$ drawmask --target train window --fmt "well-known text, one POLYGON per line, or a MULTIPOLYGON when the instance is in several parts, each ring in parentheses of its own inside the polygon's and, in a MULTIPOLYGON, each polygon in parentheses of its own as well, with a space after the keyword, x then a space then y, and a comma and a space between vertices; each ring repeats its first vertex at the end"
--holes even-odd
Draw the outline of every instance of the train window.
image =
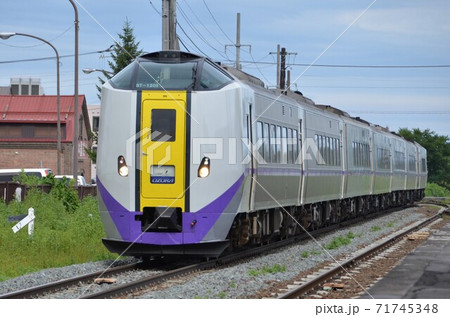
POLYGON ((276 129, 277 147, 276 162, 281 162, 281 153, 282 149, 281 132, 281 127, 279 126, 277 126, 276 129))
POLYGON ((140 62, 139 65, 136 86, 137 89, 145 89, 186 90, 194 85, 195 74, 197 62, 173 63, 140 62))
POLYGON ((394 156, 394 165, 395 169, 400 170, 405 170, 405 155, 404 153, 399 151, 395 151, 394 156))
POLYGON ((408 159, 408 163, 409 171, 413 171, 416 172, 416 159, 414 155, 409 155, 408 159))
POLYGON ((123 69, 110 80, 110 82, 114 88, 119 89, 131 89, 132 80, 134 75, 135 65, 135 63, 131 63, 123 69))
POLYGON ((287 163, 293 163, 293 159, 292 161, 293 155, 293 149, 292 134, 292 129, 290 128, 288 129, 287 142, 287 163))
POLYGON ((266 162, 270 162, 270 144, 269 125, 268 123, 264 123, 264 129, 263 133, 264 141, 264 154, 263 156, 266 162))
POLYGON ((387 149, 381 148, 377 148, 377 167, 380 169, 390 169, 390 151, 387 149))
POLYGON ((203 65, 202 71, 199 83, 200 87, 204 89, 217 89, 232 81, 232 78, 228 76, 224 73, 218 69, 207 62, 206 61, 203 65))
POLYGON ((294 144, 293 142, 294 149, 293 151, 294 155, 294 159, 293 163, 295 164, 299 164, 300 163, 298 159, 299 153, 298 135, 298 131, 297 130, 293 130, 294 136, 293 134, 293 138, 294 144))
POLYGON ((286 164, 287 162, 287 129, 286 127, 282 127, 282 131, 281 140, 282 142, 281 147, 282 145, 281 154, 281 162, 282 164, 286 164))
POLYGON ((276 128, 274 124, 270 125, 270 137, 271 151, 270 149, 271 155, 271 162, 278 162, 277 159, 277 149, 276 128))
POLYGON ((257 140, 256 146, 259 146, 258 151, 260 154, 263 159, 264 157, 264 147, 263 136, 264 138, 263 131, 263 123, 259 121, 257 123, 257 140))
POLYGON ((427 159, 423 158, 421 160, 421 170, 422 172, 426 172, 426 160, 427 159))
POLYGON ((154 141, 167 142, 171 142, 175 141, 176 121, 176 110, 170 109, 153 109, 151 115, 151 140, 154 141))

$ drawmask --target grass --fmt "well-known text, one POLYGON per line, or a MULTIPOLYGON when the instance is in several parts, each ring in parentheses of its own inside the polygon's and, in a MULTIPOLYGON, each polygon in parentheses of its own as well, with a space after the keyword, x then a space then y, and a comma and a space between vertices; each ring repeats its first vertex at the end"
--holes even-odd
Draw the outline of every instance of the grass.
POLYGON ((325 249, 332 250, 332 249, 336 249, 342 246, 350 244, 353 238, 354 239, 356 237, 354 233, 350 231, 350 232, 347 233, 347 235, 343 236, 342 235, 334 238, 329 244, 325 245, 325 249))
POLYGON ((376 232, 381 230, 381 227, 379 226, 372 226, 370 229, 371 232, 376 232))
POLYGON ((263 268, 258 270, 256 269, 252 269, 249 271, 249 275, 252 276, 257 276, 269 274, 274 274, 280 272, 284 272, 286 271, 286 267, 287 266, 283 265, 276 264, 271 267, 265 266, 263 266, 263 268))
POLYGON ((54 195, 45 194, 37 190, 29 192, 24 202, 12 202, 8 205, 0 201, 0 282, 5 280, 47 268, 58 267, 111 258, 115 256, 108 252, 101 242, 104 233, 98 210, 96 198, 88 197, 78 203, 74 211, 69 212, 63 202, 54 195), (8 216, 26 214, 29 207, 34 207, 36 217, 35 221, 34 236, 28 236, 27 227, 14 234, 11 228, 16 224, 7 221, 8 216))

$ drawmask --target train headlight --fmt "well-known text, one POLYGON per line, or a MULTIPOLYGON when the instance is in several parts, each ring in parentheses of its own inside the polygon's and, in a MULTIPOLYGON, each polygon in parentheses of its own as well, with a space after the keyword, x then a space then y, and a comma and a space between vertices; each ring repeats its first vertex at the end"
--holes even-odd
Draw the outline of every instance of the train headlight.
POLYGON ((208 157, 204 157, 201 162, 198 169, 198 177, 203 178, 209 176, 210 172, 210 160, 208 157))
POLYGON ((128 167, 126 163, 125 159, 123 156, 119 156, 118 159, 118 174, 123 177, 127 177, 129 172, 128 167))

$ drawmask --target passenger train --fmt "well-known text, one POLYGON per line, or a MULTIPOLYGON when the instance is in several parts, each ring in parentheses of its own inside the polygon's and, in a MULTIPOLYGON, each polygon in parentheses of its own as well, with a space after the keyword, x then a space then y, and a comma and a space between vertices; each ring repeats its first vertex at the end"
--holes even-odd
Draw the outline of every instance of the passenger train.
POLYGON ((206 58, 181 51, 161 51, 142 55, 103 85, 97 166, 97 183, 100 211, 106 234, 103 242, 110 251, 125 255, 144 257, 172 256, 217 257, 226 250, 265 243, 350 219, 359 215, 411 203, 422 198, 427 179, 427 160, 425 148, 381 127, 351 116, 335 107, 316 104, 298 92, 266 89, 260 80, 234 68, 220 65, 206 58))

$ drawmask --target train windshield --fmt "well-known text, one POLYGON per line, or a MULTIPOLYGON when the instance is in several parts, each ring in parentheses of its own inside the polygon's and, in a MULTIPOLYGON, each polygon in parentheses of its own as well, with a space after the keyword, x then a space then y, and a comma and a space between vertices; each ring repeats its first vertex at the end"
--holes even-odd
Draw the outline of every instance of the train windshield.
POLYGON ((121 89, 152 90, 212 90, 221 88, 233 81, 233 78, 220 68, 209 61, 198 59, 180 62, 165 61, 145 60, 141 59, 129 65, 110 80, 114 88, 121 89))
POLYGON ((168 90, 186 90, 193 87, 194 84, 197 62, 173 63, 140 62, 139 65, 136 84, 136 89, 141 90, 161 89, 168 90))

